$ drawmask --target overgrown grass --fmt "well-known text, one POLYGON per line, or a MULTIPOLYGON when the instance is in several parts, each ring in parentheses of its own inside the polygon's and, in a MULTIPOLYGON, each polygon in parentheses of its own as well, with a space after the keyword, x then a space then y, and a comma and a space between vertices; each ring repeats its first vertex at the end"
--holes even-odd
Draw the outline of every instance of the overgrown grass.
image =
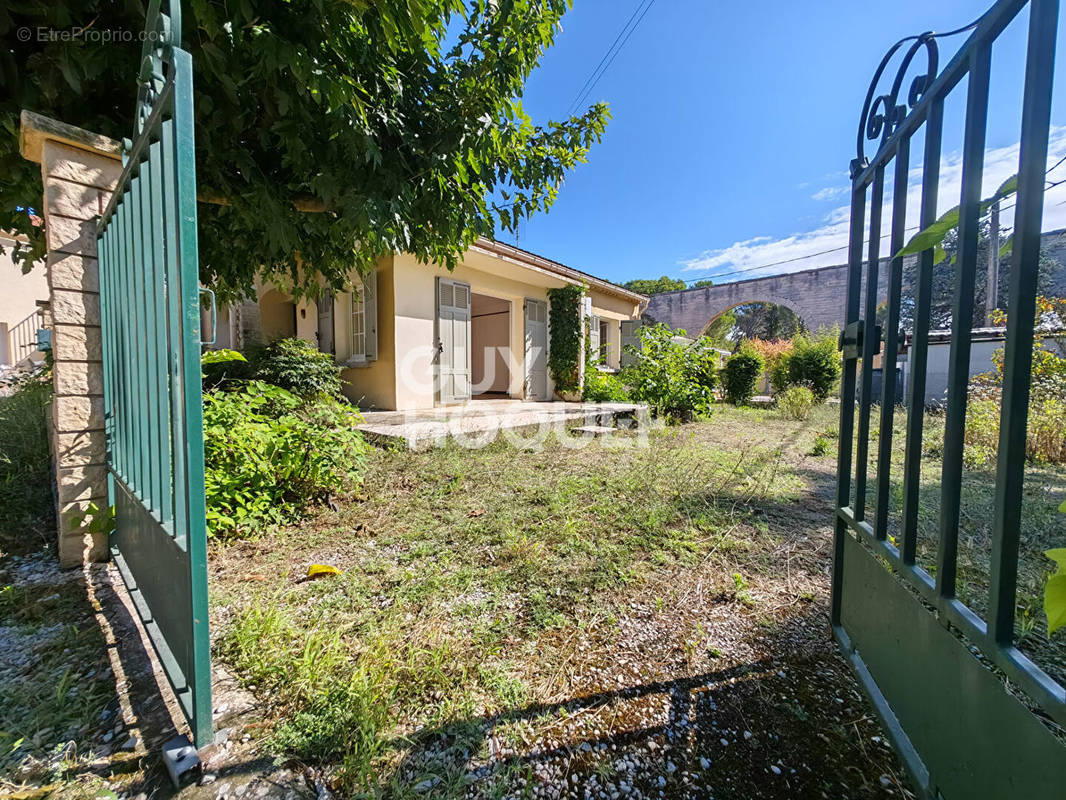
MULTIPOLYGON (((787 511, 808 485, 788 464, 809 450, 815 430, 773 420, 791 435, 726 447, 707 445, 716 423, 658 431, 647 448, 574 450, 553 442, 541 453, 522 452, 502 443, 476 451, 451 447, 423 453, 374 452, 361 497, 338 513, 323 514, 314 526, 215 551, 217 617, 221 620, 218 653, 273 704, 277 723, 270 740, 278 750, 335 766, 336 783, 348 794, 383 792, 399 797, 423 779, 399 768, 408 753, 427 732, 468 720, 557 698, 578 640, 597 631, 610 631, 633 593, 666 594, 676 573, 717 564, 705 589, 758 614, 758 600, 748 581, 781 568, 774 553, 781 540, 764 522, 766 507, 787 511), (341 577, 308 582, 297 580, 311 561, 332 563, 346 571, 341 577)), ((449 761, 432 774, 435 797, 461 791, 462 759, 449 761)), ((472 727, 469 739, 450 745, 484 757, 485 738, 472 727)), ((740 424, 760 425, 767 415, 731 410, 740 424)))
POLYGON ((29 543, 38 547, 45 536, 54 529, 54 514, 52 508, 50 459, 45 409, 52 396, 51 380, 31 379, 19 386, 13 394, 0 398, 0 548, 7 550, 23 550, 29 543))
MULTIPOLYGON (((1044 555, 1047 549, 1066 546, 1066 517, 1058 512, 1058 507, 1066 498, 1066 466, 1046 462, 1043 456, 1049 449, 1032 450, 1033 431, 1044 431, 1056 421, 1030 417, 1030 460, 1026 464, 1021 517, 1015 635, 1020 648, 1061 682, 1066 683, 1066 638, 1061 633, 1049 638, 1043 606, 1044 585, 1055 564, 1044 555)), ((957 569, 957 596, 982 618, 987 618, 990 584, 998 438, 998 406, 993 417, 984 404, 992 402, 978 399, 971 402, 975 409, 968 415, 963 461, 957 569)), ((917 563, 935 577, 940 523, 944 414, 927 411, 923 423, 923 438, 919 482, 917 563)), ((898 407, 893 418, 892 452, 888 528, 889 537, 898 544, 902 531, 902 520, 906 411, 898 407)), ((866 508, 872 509, 876 501, 877 451, 880 438, 878 411, 875 407, 871 427, 866 508)))

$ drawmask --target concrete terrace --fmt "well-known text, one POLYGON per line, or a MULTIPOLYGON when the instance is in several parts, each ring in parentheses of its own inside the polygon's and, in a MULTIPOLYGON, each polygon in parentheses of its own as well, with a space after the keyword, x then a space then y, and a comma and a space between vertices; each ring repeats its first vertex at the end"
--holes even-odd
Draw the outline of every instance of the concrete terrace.
POLYGON ((502 430, 530 437, 582 427, 633 429, 650 424, 647 406, 626 403, 534 402, 508 399, 472 400, 464 405, 413 411, 363 411, 364 423, 358 426, 371 442, 384 445, 401 443, 413 451, 440 445, 450 438, 472 447, 483 446, 492 442, 502 430))

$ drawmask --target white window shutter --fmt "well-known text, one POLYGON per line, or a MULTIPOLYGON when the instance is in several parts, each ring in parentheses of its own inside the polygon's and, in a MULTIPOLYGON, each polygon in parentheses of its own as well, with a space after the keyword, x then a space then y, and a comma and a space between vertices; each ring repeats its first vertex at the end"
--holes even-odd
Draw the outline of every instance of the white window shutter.
POLYGON ((600 356, 600 348, 601 344, 600 333, 600 319, 596 314, 589 317, 589 333, 590 341, 589 346, 593 359, 598 361, 600 356))
POLYGON ((375 268, 364 280, 364 308, 366 332, 366 341, 365 354, 368 361, 376 360, 378 356, 378 294, 377 273, 375 268))

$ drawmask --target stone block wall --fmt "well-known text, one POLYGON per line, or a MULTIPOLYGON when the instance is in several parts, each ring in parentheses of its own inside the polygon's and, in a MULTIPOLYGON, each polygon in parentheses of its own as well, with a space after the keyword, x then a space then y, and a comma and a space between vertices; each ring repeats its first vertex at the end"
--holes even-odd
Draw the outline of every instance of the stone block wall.
POLYGON ((101 508, 108 507, 99 280, 96 246, 96 219, 105 209, 122 170, 117 142, 35 115, 23 113, 20 139, 23 156, 41 164, 44 193, 42 209, 46 228, 47 253, 46 262, 52 328, 54 397, 51 424, 56 471, 59 560, 62 566, 77 566, 88 560, 106 560, 109 554, 106 534, 86 535, 73 526, 72 518, 84 511, 91 501, 101 508))

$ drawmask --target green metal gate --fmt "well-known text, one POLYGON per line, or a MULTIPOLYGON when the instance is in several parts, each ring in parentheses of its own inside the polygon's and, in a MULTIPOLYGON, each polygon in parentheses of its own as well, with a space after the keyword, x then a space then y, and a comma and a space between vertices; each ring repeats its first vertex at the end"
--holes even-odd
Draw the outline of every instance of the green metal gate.
POLYGON ((866 99, 851 173, 853 181, 841 412, 832 607, 832 627, 920 789, 928 798, 1061 798, 1066 796, 1066 689, 1018 649, 1015 631, 1016 588, 1038 264, 1050 119, 1051 87, 1058 13, 1058 0, 1000 0, 977 22, 952 34, 971 32, 956 56, 937 74, 937 34, 912 36, 894 45, 880 65, 866 99), (996 475, 987 615, 981 616, 959 598, 956 586, 971 328, 977 263, 992 45, 1013 19, 1027 10, 1029 15, 999 447, 996 475), (892 439, 894 403, 905 235, 911 140, 924 133, 919 228, 926 229, 937 217, 945 97, 957 86, 966 95, 959 228, 940 491, 937 562, 925 569, 916 557, 919 528, 919 492, 934 251, 920 252, 914 293, 914 322, 898 536, 889 536, 888 516, 893 488, 892 439), (885 325, 882 396, 872 396, 872 368, 863 368, 858 380, 858 360, 871 367, 881 342, 877 291, 886 173, 892 183, 887 321, 885 325), (903 63, 887 94, 875 93, 890 61, 898 56, 903 63), (926 68, 904 92, 903 79, 916 56, 926 68), (868 450, 872 425, 879 431, 876 455, 868 450), (867 159, 863 139, 877 141, 877 154, 867 159), (868 485, 867 465, 874 454, 875 480, 868 485), (869 222, 868 251, 863 253, 867 218, 869 222))
POLYGON ((109 491, 116 517, 110 548, 190 725, 195 745, 199 747, 212 741, 211 675, 209 654, 196 201, 193 130, 192 61, 180 47, 180 3, 169 3, 169 16, 160 13, 159 0, 152 0, 148 8, 133 141, 124 147, 124 168, 115 193, 99 221, 98 236, 109 491))

